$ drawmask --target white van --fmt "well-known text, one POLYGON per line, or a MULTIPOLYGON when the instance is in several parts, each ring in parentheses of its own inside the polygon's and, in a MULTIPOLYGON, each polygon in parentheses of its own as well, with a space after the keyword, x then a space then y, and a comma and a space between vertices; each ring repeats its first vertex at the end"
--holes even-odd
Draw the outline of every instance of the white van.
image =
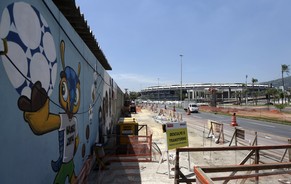
POLYGON ((198 113, 199 109, 198 105, 195 103, 190 103, 189 102, 188 107, 190 111, 190 112, 194 112, 198 113))

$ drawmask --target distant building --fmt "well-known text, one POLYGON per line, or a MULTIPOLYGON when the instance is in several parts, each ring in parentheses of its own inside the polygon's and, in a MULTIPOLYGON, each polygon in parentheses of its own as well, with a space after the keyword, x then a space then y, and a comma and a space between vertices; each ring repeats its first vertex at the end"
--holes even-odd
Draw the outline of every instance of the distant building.
MULTIPOLYGON (((199 102, 209 102, 214 91, 215 93, 217 102, 221 102, 236 101, 240 98, 241 100, 247 96, 252 99, 253 94, 258 92, 262 92, 269 88, 269 85, 265 85, 255 84, 256 85, 248 84, 247 86, 243 83, 200 83, 198 84, 188 84, 182 85, 182 99, 187 100, 199 102)), ((141 98, 145 100, 166 101, 178 101, 180 98, 180 93, 181 85, 171 85, 169 86, 156 86, 148 87, 142 90, 141 91, 141 98)), ((262 93, 259 94, 262 95, 262 93)))

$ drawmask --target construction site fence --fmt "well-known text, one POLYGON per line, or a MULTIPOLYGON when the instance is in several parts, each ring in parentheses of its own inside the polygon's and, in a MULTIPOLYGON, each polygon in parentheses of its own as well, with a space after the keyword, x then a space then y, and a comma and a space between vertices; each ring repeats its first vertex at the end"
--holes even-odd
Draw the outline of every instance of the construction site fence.
POLYGON ((158 113, 158 116, 162 116, 169 121, 183 121, 183 113, 179 112, 176 112, 175 108, 162 108, 157 104, 145 104, 143 107, 143 108, 153 112, 156 113, 158 113))
MULTIPOLYGON (((290 168, 291 166, 291 144, 281 145, 257 146, 243 146, 221 147, 210 147, 188 148, 176 148, 175 173, 174 179, 176 184, 181 183, 190 183, 195 182, 201 184, 210 184, 215 182, 213 181, 225 181, 222 183, 227 183, 231 180, 236 179, 241 179, 245 180, 248 178, 255 178, 256 182, 258 182, 260 176, 265 176, 283 174, 291 174, 291 170, 285 171, 287 170, 273 171, 261 173, 258 171, 267 169, 290 168), (197 178, 189 179, 181 172, 179 159, 182 152, 212 152, 214 151, 249 151, 248 155, 237 165, 225 166, 224 165, 208 166, 203 167, 199 166, 194 166, 194 173, 197 178), (260 155, 263 150, 273 150, 275 149, 283 149, 288 150, 288 162, 260 164, 260 155), (221 172, 230 172, 232 173, 228 176, 212 177, 207 175, 207 173, 219 173, 221 172), (242 175, 235 175, 239 171, 246 171, 249 173, 242 175), (253 164, 249 165, 245 165, 246 162, 251 159, 253 159, 253 164), (255 171, 255 173, 251 174, 252 171, 255 171)), ((288 143, 291 143, 290 139, 288 143)), ((285 154, 282 156, 285 157, 285 154)))
POLYGON ((138 135, 122 135, 112 134, 110 139, 113 141, 113 146, 109 148, 105 148, 106 150, 107 155, 106 156, 108 161, 118 161, 139 162, 151 162, 152 160, 152 132, 150 128, 146 125, 138 125, 138 135), (120 140, 122 140, 121 143, 123 144, 120 144, 120 140))

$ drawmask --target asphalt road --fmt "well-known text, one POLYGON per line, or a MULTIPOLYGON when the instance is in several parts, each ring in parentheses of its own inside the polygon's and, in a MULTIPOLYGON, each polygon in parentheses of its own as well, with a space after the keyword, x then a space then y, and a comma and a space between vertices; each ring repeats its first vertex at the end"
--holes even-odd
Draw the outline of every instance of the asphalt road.
MULTIPOLYGON (((291 136, 291 126, 275 123, 257 120, 242 118, 237 117, 236 119, 237 123, 241 128, 255 131, 259 132, 263 132, 269 134, 290 138, 291 136)), ((229 125, 231 122, 231 116, 221 115, 209 113, 201 112, 199 113, 193 114, 193 113, 190 115, 195 116, 204 119, 209 119, 223 123, 229 125)))
MULTIPOLYGON (((237 122, 238 126, 244 129, 274 135, 282 137, 285 137, 286 139, 291 138, 291 126, 282 124, 280 124, 273 122, 269 122, 244 118, 236 117, 237 122)), ((216 121, 222 123, 226 125, 230 125, 231 123, 231 116, 217 114, 204 112, 201 112, 197 113, 191 113, 191 115, 186 117, 195 119, 210 120, 216 121)), ((184 110, 176 108, 177 112, 184 113, 186 114, 184 110)))

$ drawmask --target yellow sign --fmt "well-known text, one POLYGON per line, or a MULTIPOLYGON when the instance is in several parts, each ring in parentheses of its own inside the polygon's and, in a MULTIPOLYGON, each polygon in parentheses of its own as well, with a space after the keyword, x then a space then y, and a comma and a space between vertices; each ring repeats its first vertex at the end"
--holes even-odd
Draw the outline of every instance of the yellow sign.
POLYGON ((134 135, 135 129, 135 125, 137 124, 121 124, 120 127, 121 131, 121 135, 134 135))
POLYGON ((135 118, 120 118, 117 126, 118 132, 118 143, 123 144, 129 144, 130 141, 129 136, 138 135, 138 124, 135 118))
POLYGON ((171 123, 167 124, 167 128, 166 132, 167 138, 167 144, 168 150, 174 149, 176 148, 188 146, 188 134, 186 124, 185 122, 181 123, 171 123), (172 125, 174 126, 171 126, 172 125))

